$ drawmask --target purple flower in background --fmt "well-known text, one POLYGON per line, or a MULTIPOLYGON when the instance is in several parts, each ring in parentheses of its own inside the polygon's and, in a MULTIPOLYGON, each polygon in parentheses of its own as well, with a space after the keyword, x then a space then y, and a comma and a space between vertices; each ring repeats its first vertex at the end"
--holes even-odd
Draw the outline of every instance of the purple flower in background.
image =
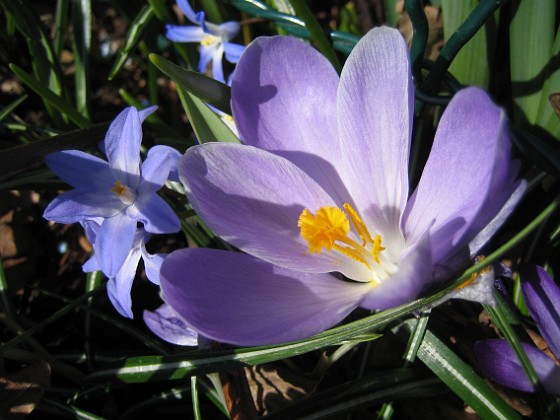
MULTIPOLYGON (((535 266, 522 271, 521 282, 523 293, 528 310, 535 321, 541 334, 547 343, 553 355, 560 361, 560 288, 542 267, 535 266)), ((478 341, 475 345, 475 352, 481 368, 491 380, 507 387, 527 392, 534 392, 533 388, 524 371, 517 357, 507 342, 501 339, 478 341)), ((560 368, 552 359, 532 345, 522 343, 523 348, 532 364, 540 380, 547 391, 554 394, 560 394, 560 368)))
POLYGON ((44 218, 60 223, 68 223, 96 221, 100 224, 93 246, 96 252, 96 258, 100 268, 109 278, 116 277, 132 249, 137 231, 137 223, 141 222, 148 233, 176 233, 180 228, 179 220, 171 208, 157 193, 176 166, 179 153, 174 149, 164 146, 158 146, 151 148, 144 163, 140 159, 140 145, 142 138, 142 121, 156 108, 154 107, 138 112, 134 107, 129 107, 119 114, 111 124, 104 140, 104 149, 108 158, 108 162, 89 154, 75 150, 59 152, 47 156, 46 162, 50 169, 75 189, 61 195, 51 202, 44 213, 44 218))
POLYGON ((211 61, 213 78, 225 84, 224 75, 222 65, 222 58, 225 52, 226 60, 232 63, 237 63, 242 52, 246 48, 242 45, 228 42, 238 34, 240 27, 238 22, 231 21, 217 25, 206 21, 204 12, 195 13, 187 0, 177 0, 177 4, 186 18, 198 26, 188 26, 166 25, 166 37, 170 40, 176 42, 192 42, 200 43, 200 60, 198 66, 198 70, 203 74, 211 61))
POLYGON ((352 50, 340 77, 324 57, 302 41, 289 37, 258 38, 248 47, 238 63, 232 86, 232 113, 243 144, 208 143, 190 148, 179 162, 179 174, 194 210, 214 232, 246 253, 204 249, 186 249, 171 253, 162 264, 161 277, 162 298, 191 326, 210 339, 242 345, 260 345, 302 339, 337 324, 358 306, 368 309, 387 309, 410 301, 436 282, 446 278, 475 254, 507 217, 523 192, 525 185, 515 181, 518 166, 512 162, 506 118, 481 89, 469 88, 457 93, 442 116, 431 153, 416 191, 409 198, 408 171, 414 96, 407 46, 400 32, 385 27, 371 30, 352 50))
MULTIPOLYGON (((111 302, 117 311, 124 317, 133 318, 131 296, 131 290, 133 281, 136 275, 138 264, 142 257, 147 278, 154 284, 159 285, 159 272, 164 258, 166 254, 149 254, 144 246, 149 239, 151 235, 147 234, 143 228, 137 228, 132 245, 126 258, 120 269, 114 276, 110 276, 107 285, 107 292, 111 302)), ((95 245, 98 233, 101 226, 98 220, 89 220, 82 222, 88 240, 95 245)), ((101 263, 97 256, 98 254, 94 246, 94 254, 82 267, 85 272, 97 271, 101 270, 101 263)))

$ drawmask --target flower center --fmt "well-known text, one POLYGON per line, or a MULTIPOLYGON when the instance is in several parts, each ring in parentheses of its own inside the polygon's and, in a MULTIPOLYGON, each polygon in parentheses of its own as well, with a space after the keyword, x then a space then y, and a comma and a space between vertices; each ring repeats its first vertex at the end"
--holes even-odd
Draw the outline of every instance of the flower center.
POLYGON ((122 183, 122 181, 118 180, 111 189, 120 200, 124 204, 128 206, 133 204, 136 199, 136 194, 132 190, 122 183))
POLYGON ((221 39, 212 35, 207 35, 202 39, 201 44, 203 46, 209 46, 219 42, 220 40, 221 39))
POLYGON ((363 264, 372 272, 373 276, 370 280, 375 286, 388 277, 391 269, 379 259, 385 249, 382 245, 382 237, 378 234, 372 236, 354 208, 346 202, 343 206, 345 211, 338 207, 330 206, 323 206, 314 214, 307 209, 303 210, 299 217, 298 224, 300 234, 308 243, 308 252, 320 254, 324 247, 329 251, 335 251, 363 264), (350 220, 356 234, 361 240, 361 244, 350 237, 351 229, 350 220))

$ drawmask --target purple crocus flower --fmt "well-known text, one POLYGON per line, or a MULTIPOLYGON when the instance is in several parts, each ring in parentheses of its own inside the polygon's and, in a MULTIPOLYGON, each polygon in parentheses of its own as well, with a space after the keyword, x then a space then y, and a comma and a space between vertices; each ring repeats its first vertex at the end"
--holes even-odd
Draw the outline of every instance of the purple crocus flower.
POLYGON ((183 346, 196 346, 198 343, 198 336, 197 332, 187 326, 180 316, 175 312, 171 306, 164 304, 154 311, 143 311, 143 317, 144 321, 150 330, 162 339, 170 343, 183 346))
POLYGON ((217 25, 206 21, 204 12, 195 13, 187 0, 177 0, 177 4, 187 19, 198 26, 166 25, 166 37, 170 40, 176 42, 192 42, 200 43, 200 60, 198 66, 198 70, 203 74, 211 61, 213 78, 225 84, 224 75, 222 65, 222 58, 225 52, 226 60, 232 63, 237 63, 241 54, 245 48, 245 46, 229 42, 232 39, 238 34, 240 27, 238 22, 230 21, 217 25))
POLYGON ((481 89, 469 88, 458 92, 442 116, 432 150, 416 191, 409 198, 408 171, 414 96, 407 45, 399 32, 394 29, 380 28, 370 31, 351 52, 340 77, 324 57, 302 41, 289 37, 258 38, 248 47, 238 63, 232 86, 232 109, 242 144, 208 143, 190 148, 179 162, 179 174, 194 210, 214 232, 246 253, 206 249, 188 249, 172 252, 163 263, 161 274, 162 298, 201 334, 215 340, 242 345, 259 345, 302 339, 337 324, 357 307, 381 310, 409 302, 435 282, 441 281, 472 257, 502 223, 522 194, 523 184, 515 181, 518 165, 512 164, 506 118, 481 89))
MULTIPOLYGON (((540 332, 557 360, 560 360, 560 288, 546 272, 543 268, 536 266, 522 270, 521 282, 522 290, 528 310, 535 321, 540 332)), ((475 344, 475 352, 481 368, 488 377, 493 381, 511 388, 527 392, 534 392, 533 388, 524 371, 517 357, 507 342, 501 339, 482 340, 475 344)), ((542 384, 547 391, 554 394, 560 394, 560 368, 552 359, 532 345, 522 343, 523 349, 531 362, 542 384)))
MULTIPOLYGON (((129 318, 133 318, 131 296, 131 290, 133 281, 136 275, 138 264, 141 258, 143 258, 146 275, 149 280, 156 285, 160 285, 159 273, 163 260, 166 254, 149 254, 146 249, 145 245, 151 237, 144 229, 138 228, 135 233, 132 245, 124 262, 118 272, 113 276, 108 276, 107 291, 110 300, 117 311, 123 316, 129 318)), ((101 227, 100 220, 89 220, 82 222, 88 240, 95 245, 99 231, 101 227)), ((85 272, 102 271, 101 262, 98 258, 99 253, 96 250, 94 245, 94 253, 86 263, 82 267, 85 272)))
POLYGON ((139 221, 147 232, 156 234, 177 232, 180 228, 179 220, 171 208, 157 193, 167 179, 177 161, 178 151, 165 146, 158 146, 151 148, 144 163, 140 159, 140 145, 142 138, 141 122, 156 108, 154 107, 138 112, 134 107, 129 107, 119 114, 111 124, 105 138, 103 147, 108 158, 108 162, 89 154, 76 150, 58 152, 47 156, 46 162, 50 169, 75 189, 61 195, 51 202, 44 213, 44 218, 60 223, 84 222, 95 219, 101 223, 94 244, 99 267, 109 278, 117 276, 132 248, 139 221))

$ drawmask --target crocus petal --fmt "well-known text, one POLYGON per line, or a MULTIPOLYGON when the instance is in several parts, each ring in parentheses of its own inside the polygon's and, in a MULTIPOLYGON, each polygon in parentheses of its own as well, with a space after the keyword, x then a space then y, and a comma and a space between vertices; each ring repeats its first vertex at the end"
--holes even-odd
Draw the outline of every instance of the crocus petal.
POLYGON ((208 249, 186 249, 172 252, 163 263, 161 271, 162 298, 177 311, 188 324, 205 336, 219 341, 240 345, 258 345, 271 344, 301 339, 325 330, 341 321, 356 307, 361 295, 369 286, 365 284, 342 281, 328 274, 306 274, 285 269, 244 254, 208 249))
MULTIPOLYGON (((317 183, 289 161, 276 155, 250 146, 220 143, 208 143, 189 148, 179 163, 179 175, 186 189, 187 197, 197 213, 214 232, 238 248, 267 261, 292 269, 313 272, 337 271, 362 264, 347 265, 342 263, 348 258, 333 252, 323 252, 319 254, 307 253, 308 245, 300 235, 298 223, 301 212, 306 208, 314 212, 322 206, 333 206, 334 202, 320 187, 317 183)), ((352 278, 362 278, 345 270, 344 274, 352 278)))
POLYGON ((439 124, 432 149, 419 183, 407 206, 404 223, 407 240, 413 241, 429 227, 432 231, 432 239, 435 246, 433 255, 435 263, 442 261, 453 251, 466 245, 498 212, 510 196, 515 186, 513 180, 514 175, 511 171, 510 145, 505 117, 499 108, 493 103, 485 92, 477 88, 467 88, 457 93, 446 109, 439 124), (456 220, 458 228, 455 232, 440 228, 451 225, 456 220))
POLYGON ((361 307, 368 309, 384 310, 398 306, 411 301, 418 296, 421 291, 429 285, 429 280, 432 274, 431 247, 430 238, 427 232, 422 239, 415 244, 401 259, 397 272, 388 279, 379 285, 371 288, 360 304, 361 307))
POLYGON ((227 42, 223 42, 223 44, 226 60, 230 62, 231 63, 236 63, 238 62, 241 55, 244 51, 246 47, 243 45, 227 42))
POLYGON ((197 43, 202 41, 206 35, 201 27, 195 26, 188 26, 166 25, 166 38, 174 42, 183 42, 187 43, 190 42, 197 43))
POLYGON ((110 300, 117 311, 124 317, 133 319, 131 296, 131 289, 136 273, 141 254, 140 248, 136 247, 131 250, 119 271, 115 277, 110 279, 107 284, 107 292, 110 300))
POLYGON ((309 174, 313 178, 333 197, 340 195, 342 203, 348 199, 334 166, 340 159, 340 150, 336 122, 336 91, 338 83, 338 75, 332 66, 321 54, 300 40, 290 37, 257 38, 250 44, 237 64, 232 84, 232 103, 233 117, 243 142, 287 157, 309 174))
POLYGON ((132 218, 143 223, 144 228, 147 232, 156 234, 173 233, 180 231, 180 222, 177 216, 166 201, 155 193, 140 195, 135 203, 127 209, 127 215, 132 218))
POLYGON ((188 0, 177 0, 177 4, 182 12, 188 20, 194 23, 198 24, 199 22, 200 17, 200 13, 196 13, 192 8, 188 0))
POLYGON ((114 180, 109 165, 106 161, 92 155, 76 150, 66 150, 68 151, 57 152, 49 155, 44 159, 47 166, 65 182, 76 188, 89 191, 107 189, 108 192, 113 186, 114 180))
POLYGON ((116 276, 131 251, 136 231, 136 221, 131 219, 123 213, 120 213, 104 220, 98 232, 94 247, 97 257, 99 263, 103 272, 107 277, 111 278, 116 276))
POLYGON ((114 119, 109 128, 104 141, 105 151, 108 157, 109 164, 116 174, 117 180, 121 181, 128 187, 134 189, 138 186, 140 171, 140 146, 142 138, 142 130, 141 123, 137 109, 133 107, 128 107, 123 111, 114 119))
MULTIPOLYGON (((376 28, 367 33, 358 43, 348 58, 341 75, 337 103, 344 169, 341 173, 346 175, 346 183, 366 224, 381 232, 382 236, 390 235, 397 240, 401 217, 408 197, 408 164, 412 124, 414 91, 411 78, 408 49, 402 35, 397 30, 388 28, 376 28)), ((393 241, 384 241, 388 244, 393 241)))
POLYGON ((560 360, 560 288, 542 267, 536 266, 524 267, 521 273, 521 285, 527 308, 538 327, 540 332, 554 355, 560 360))
POLYGON ((168 304, 164 304, 153 312, 145 310, 143 316, 144 321, 150 330, 162 339, 173 344, 185 346, 197 346, 198 336, 197 332, 187 326, 177 313, 168 304))
MULTIPOLYGON (((519 361, 507 341, 499 339, 479 341, 475 343, 475 352, 480 366, 486 376, 493 381, 510 388, 526 392, 534 392, 533 388, 530 382, 527 378, 519 361)), ((522 346, 545 389, 550 393, 556 394, 560 394, 560 369, 554 362, 542 352, 533 346, 522 343, 522 346)))
POLYGON ((73 223, 96 217, 112 217, 122 210, 123 205, 112 192, 92 192, 80 190, 71 190, 54 199, 47 207, 43 215, 45 219, 54 221, 58 223, 73 223))
POLYGON ((143 162, 141 171, 143 180, 138 190, 139 194, 158 191, 168 178, 171 172, 177 170, 177 164, 181 155, 177 150, 167 146, 158 145, 149 149, 146 160, 143 162))

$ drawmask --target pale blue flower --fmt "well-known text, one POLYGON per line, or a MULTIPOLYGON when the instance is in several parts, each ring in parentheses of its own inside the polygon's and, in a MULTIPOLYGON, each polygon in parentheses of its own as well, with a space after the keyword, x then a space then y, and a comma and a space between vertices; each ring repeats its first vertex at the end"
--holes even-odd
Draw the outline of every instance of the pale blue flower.
POLYGON ((47 156, 46 163, 61 179, 76 188, 61 195, 51 202, 44 213, 44 218, 60 223, 71 223, 95 220, 100 224, 94 245, 100 269, 110 278, 116 276, 132 249, 138 223, 142 224, 147 232, 157 234, 177 232, 180 228, 179 219, 168 204, 157 193, 176 165, 179 152, 163 145, 151 148, 144 163, 140 158, 140 145, 142 138, 142 122, 156 107, 150 108, 139 112, 133 107, 129 107, 119 114, 111 124, 104 140, 104 149, 108 158, 108 162, 89 154, 76 150, 58 152, 47 156))
POLYGON ((198 66, 198 70, 203 74, 211 61, 213 78, 225 84, 225 79, 222 64, 222 58, 225 52, 226 60, 232 63, 237 63, 241 54, 245 48, 245 46, 229 42, 232 39, 238 34, 240 27, 239 22, 229 21, 218 25, 206 21, 204 12, 195 13, 187 0, 177 0, 177 4, 187 19, 198 26, 166 25, 166 37, 172 41, 177 42, 181 42, 200 43, 200 60, 198 66))

